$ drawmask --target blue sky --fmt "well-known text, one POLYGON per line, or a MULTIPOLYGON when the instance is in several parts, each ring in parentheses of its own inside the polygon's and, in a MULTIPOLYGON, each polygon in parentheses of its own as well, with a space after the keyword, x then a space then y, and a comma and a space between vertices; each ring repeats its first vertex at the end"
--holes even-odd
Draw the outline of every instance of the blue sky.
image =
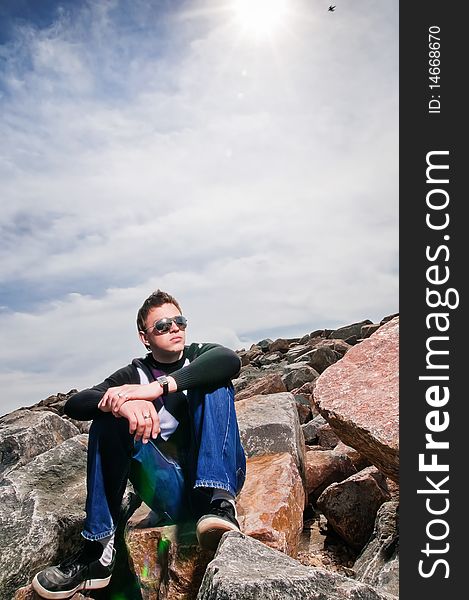
POLYGON ((320 0, 271 0, 266 14, 266 0, 251 0, 247 12, 240 0, 63 0, 4 0, 0 5, 0 230, 0 296, 2 413, 56 393, 94 384, 141 352, 134 325, 135 313, 147 294, 159 287, 177 295, 189 320, 188 341, 216 341, 237 350, 265 337, 301 335, 318 328, 339 326, 367 318, 376 321, 398 310, 398 3, 363 0, 338 3, 335 13, 327 12, 328 2, 320 0))

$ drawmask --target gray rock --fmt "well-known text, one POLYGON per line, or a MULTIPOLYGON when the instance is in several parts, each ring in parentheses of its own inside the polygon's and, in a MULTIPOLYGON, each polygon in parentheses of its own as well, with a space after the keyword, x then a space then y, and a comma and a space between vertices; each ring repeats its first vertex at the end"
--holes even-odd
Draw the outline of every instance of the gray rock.
POLYGON ((369 541, 355 562, 353 568, 357 580, 370 584, 397 596, 399 592, 399 577, 398 528, 397 524, 399 503, 392 501, 383 503, 377 513, 374 531, 369 541))
POLYGON ((0 573, 0 598, 12 598, 15 590, 29 582, 34 574, 43 568, 63 558, 65 554, 75 549, 83 523, 86 492, 86 469, 87 435, 81 434, 66 441, 36 457, 27 464, 12 470, 4 479, 0 491, 0 554, 2 558, 2 569, 0 573))
POLYGON ((316 415, 313 419, 302 426, 302 428, 306 444, 310 445, 314 445, 318 443, 318 431, 320 426, 327 424, 327 422, 322 415, 316 415))
POLYGON ((269 338, 259 341, 255 346, 259 347, 262 351, 266 352, 268 351, 270 346, 273 342, 274 341, 269 338))
POLYGON ((287 452, 292 455, 303 478, 305 473, 305 445, 294 397, 290 392, 253 396, 244 400, 237 401, 235 405, 242 444, 248 457, 269 454, 287 452))
POLYGON ((381 325, 381 323, 377 323, 369 325, 365 325, 362 327, 361 334, 361 338, 364 339, 371 336, 374 332, 378 330, 381 325))
POLYGON ((277 352, 269 353, 259 358, 258 361, 261 366, 267 366, 281 362, 283 358, 283 354, 279 351, 275 351, 277 352))
POLYGON ((20 409, 2 417, 0 421, 0 478, 5 475, 14 468, 28 463, 35 457, 79 433, 77 427, 72 423, 65 420, 53 412, 46 409, 41 411, 24 409, 20 409))
POLYGON ((311 351, 311 346, 305 343, 306 344, 301 344, 292 348, 285 354, 285 358, 287 359, 288 363, 292 363, 296 361, 299 357, 308 352, 311 351))
POLYGON ((368 319, 362 321, 345 326, 332 331, 327 337, 330 338, 334 338, 346 340, 349 338, 356 336, 357 338, 361 338, 361 330, 364 325, 372 324, 372 321, 368 319))
POLYGON ((214 559, 209 563, 196 600, 358 600, 388 600, 395 597, 376 591, 373 587, 339 574, 305 566, 282 553, 238 532, 229 532, 223 536, 214 559))
POLYGON ((255 367, 251 365, 242 368, 239 377, 232 380, 233 386, 236 394, 246 388, 251 382, 259 378, 263 374, 258 367, 255 367))
POLYGON ((335 363, 340 357, 340 355, 330 348, 326 346, 321 346, 314 349, 301 356, 298 360, 301 360, 305 362, 315 369, 318 373, 322 373, 325 369, 335 363))
POLYGON ((306 383, 310 382, 319 377, 319 373, 314 368, 303 362, 287 365, 286 365, 284 370, 286 374, 281 377, 288 391, 299 388, 306 383))

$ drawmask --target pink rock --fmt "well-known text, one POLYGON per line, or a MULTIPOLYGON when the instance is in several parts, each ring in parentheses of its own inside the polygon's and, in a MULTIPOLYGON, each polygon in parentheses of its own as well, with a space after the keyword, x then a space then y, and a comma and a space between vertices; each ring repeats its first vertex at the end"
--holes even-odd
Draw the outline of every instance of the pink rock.
POLYGON ((287 391, 285 384, 283 382, 279 373, 272 373, 255 379, 251 382, 243 389, 235 394, 235 400, 237 401, 242 400, 253 396, 263 394, 261 395, 287 391))
POLYGON ((399 477, 399 319, 398 316, 383 325, 371 336, 349 350, 342 359, 324 371, 317 380, 314 390, 314 400, 320 412, 344 443, 354 448, 389 477, 397 482, 399 477))
POLYGON ((306 454, 306 476, 307 492, 317 498, 326 487, 331 484, 342 480, 357 472, 351 460, 344 454, 337 453, 333 450, 309 450, 306 454))
POLYGON ((391 497, 387 488, 385 476, 373 466, 367 468, 339 483, 334 483, 327 487, 318 499, 317 506, 323 513, 334 530, 354 549, 361 550, 367 542, 372 533, 377 512, 380 506, 391 497))

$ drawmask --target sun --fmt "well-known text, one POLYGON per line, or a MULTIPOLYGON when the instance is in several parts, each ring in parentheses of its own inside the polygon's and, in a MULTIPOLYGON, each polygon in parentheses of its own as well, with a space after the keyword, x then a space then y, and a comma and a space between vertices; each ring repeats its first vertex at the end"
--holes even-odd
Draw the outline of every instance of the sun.
POLYGON ((286 17, 288 0, 234 0, 233 5, 237 20, 242 29, 247 33, 257 37, 261 37, 272 34, 282 23, 286 17))

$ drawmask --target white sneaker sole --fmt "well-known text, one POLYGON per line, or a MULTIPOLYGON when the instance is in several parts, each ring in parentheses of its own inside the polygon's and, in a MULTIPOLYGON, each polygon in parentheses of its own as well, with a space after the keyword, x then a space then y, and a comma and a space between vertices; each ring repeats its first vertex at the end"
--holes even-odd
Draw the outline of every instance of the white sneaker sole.
POLYGON ((104 579, 93 579, 83 582, 71 590, 54 592, 45 589, 39 582, 36 575, 32 582, 33 589, 43 598, 49 600, 68 600, 74 593, 84 590, 91 590, 104 588, 108 585, 112 577, 110 576, 104 579))
POLYGON ((197 524, 196 533, 199 545, 205 549, 216 550, 223 534, 229 531, 241 531, 235 524, 215 516, 208 516, 206 517, 202 517, 197 524))

